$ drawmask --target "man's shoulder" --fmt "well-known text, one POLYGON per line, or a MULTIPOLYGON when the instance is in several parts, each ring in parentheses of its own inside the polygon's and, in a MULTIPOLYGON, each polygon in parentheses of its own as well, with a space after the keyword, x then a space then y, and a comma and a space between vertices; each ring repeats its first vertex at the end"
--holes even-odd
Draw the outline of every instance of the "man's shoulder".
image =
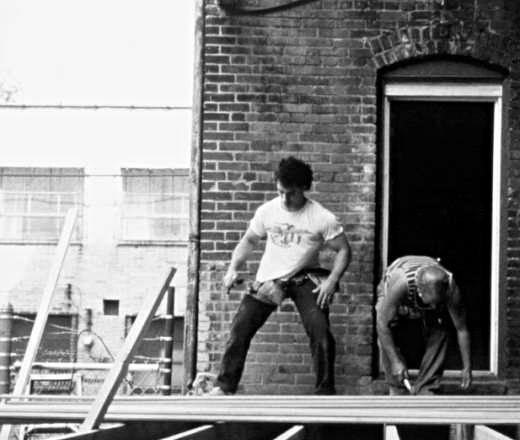
POLYGON ((308 202, 308 207, 316 212, 323 214, 325 214, 335 216, 335 214, 321 203, 313 199, 309 198, 307 198, 308 202))
POLYGON ((280 206, 280 197, 276 197, 272 199, 265 202, 261 204, 257 207, 257 211, 266 211, 274 209, 278 209, 280 206))
POLYGON ((264 219, 269 217, 276 216, 279 210, 280 210, 280 206, 279 197, 275 197, 277 198, 272 199, 261 204, 255 209, 255 215, 254 213, 255 218, 260 219, 264 219))

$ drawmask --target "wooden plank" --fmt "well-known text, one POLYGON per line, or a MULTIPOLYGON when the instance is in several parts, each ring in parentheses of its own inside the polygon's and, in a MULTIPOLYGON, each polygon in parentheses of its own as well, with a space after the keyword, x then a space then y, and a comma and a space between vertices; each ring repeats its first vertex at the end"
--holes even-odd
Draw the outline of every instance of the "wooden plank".
POLYGON ((513 440, 513 439, 498 432, 486 426, 482 425, 475 425, 474 429, 473 440, 513 440))
POLYGON ((118 424, 113 426, 98 430, 92 430, 61 435, 56 437, 52 437, 53 440, 98 440, 111 439, 119 433, 120 431, 125 429, 126 425, 122 424, 118 424))
POLYGON ((204 425, 172 436, 163 438, 162 440, 215 440, 217 439, 215 427, 212 425, 204 425))
POLYGON ((305 436, 305 429, 303 425, 295 425, 286 431, 275 438, 274 440, 304 440, 305 436))
POLYGON ((153 318, 156 311, 165 293, 169 287, 176 270, 175 268, 171 268, 162 287, 157 295, 148 295, 123 345, 115 360, 114 365, 107 376, 97 396, 89 413, 79 429, 83 431, 91 430, 98 427, 105 413, 113 398, 122 379, 127 372, 131 357, 136 348, 140 338, 144 333, 153 318))
MULTIPOLYGON (((19 373, 12 393, 20 395, 24 393, 30 378, 31 370, 43 335, 51 305, 53 294, 56 287, 67 252, 77 218, 78 212, 78 208, 72 208, 67 212, 52 265, 45 284, 41 301, 24 355, 19 373)), ((8 425, 3 425, 0 434, 0 440, 8 440, 12 428, 8 425)))
POLYGON ((32 366, 41 342, 51 305, 53 295, 66 255, 77 217, 77 208, 73 208, 67 213, 56 251, 53 263, 44 288, 42 298, 29 339, 13 391, 13 394, 23 394, 28 383, 32 366))
POLYGON ((400 440, 400 438, 395 425, 385 424, 384 431, 384 440, 400 440))
MULTIPOLYGON (((414 396, 395 398, 384 396, 305 396, 305 400, 292 396, 236 396, 214 397, 182 396, 173 397, 160 396, 153 398, 129 397, 116 399, 106 414, 104 422, 181 422, 214 423, 219 421, 238 423, 255 422, 289 424, 361 423, 378 424, 438 424, 443 425, 456 423, 496 425, 517 425, 520 405, 520 396, 468 396, 460 399, 455 396, 437 397, 414 396)), ((93 401, 83 398, 71 399, 28 396, 27 401, 12 400, 0 408, 0 422, 6 423, 67 422, 81 422, 87 415, 93 401)))
POLYGON ((208 433, 212 430, 212 425, 205 425, 194 429, 190 426, 184 423, 173 424, 157 422, 158 423, 119 424, 94 430, 84 431, 53 437, 52 440, 149 440, 170 439, 177 438, 178 434, 180 439, 215 440, 215 437, 210 437, 208 433), (190 433, 194 433, 193 437, 185 436, 190 433), (198 438, 195 434, 199 434, 198 438))
POLYGON ((473 438, 473 425, 461 424, 455 424, 451 427, 454 431, 452 436, 455 437, 451 440, 472 440, 473 438))

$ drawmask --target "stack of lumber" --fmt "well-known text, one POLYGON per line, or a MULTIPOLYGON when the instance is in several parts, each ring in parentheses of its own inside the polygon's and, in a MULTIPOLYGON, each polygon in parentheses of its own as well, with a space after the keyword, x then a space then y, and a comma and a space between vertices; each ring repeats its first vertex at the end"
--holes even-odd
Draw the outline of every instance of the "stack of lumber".
MULTIPOLYGON (((269 396, 265 395, 245 396, 236 395, 217 397, 179 396, 129 397, 116 397, 104 417, 105 422, 159 421, 164 422, 182 421, 205 422, 231 421, 235 422, 343 424, 355 423, 380 424, 450 424, 454 423, 473 424, 518 424, 520 420, 520 396, 329 396, 269 396)), ((82 422, 89 412, 93 399, 84 397, 21 396, 3 395, 4 404, 0 406, 0 423, 19 423, 82 422)))

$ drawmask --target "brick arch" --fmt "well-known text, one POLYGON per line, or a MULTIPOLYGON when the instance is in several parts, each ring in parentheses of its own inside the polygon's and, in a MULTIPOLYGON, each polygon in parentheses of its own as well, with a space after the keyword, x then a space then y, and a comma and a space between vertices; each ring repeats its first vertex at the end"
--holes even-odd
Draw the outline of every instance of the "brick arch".
POLYGON ((384 31, 380 35, 366 39, 365 41, 371 52, 373 64, 377 69, 410 59, 440 55, 449 55, 466 57, 492 64, 510 71, 512 63, 512 55, 520 50, 520 41, 501 36, 488 28, 475 29, 473 24, 467 25, 461 21, 448 21, 419 26, 410 26, 384 31))

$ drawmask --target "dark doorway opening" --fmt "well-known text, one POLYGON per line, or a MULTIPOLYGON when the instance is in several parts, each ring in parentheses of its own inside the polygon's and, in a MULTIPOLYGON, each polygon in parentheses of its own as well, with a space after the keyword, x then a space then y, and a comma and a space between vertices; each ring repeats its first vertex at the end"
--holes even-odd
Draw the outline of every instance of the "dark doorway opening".
MULTIPOLYGON (((440 258, 443 265, 452 272, 465 298, 468 312, 468 322, 472 338, 473 369, 490 370, 491 268, 493 154, 493 104, 485 102, 409 101, 396 101, 390 103, 389 193, 388 234, 388 263, 401 255, 427 255, 440 258)), ((456 340, 453 329, 446 365, 446 369, 460 369, 461 363, 456 340)))

